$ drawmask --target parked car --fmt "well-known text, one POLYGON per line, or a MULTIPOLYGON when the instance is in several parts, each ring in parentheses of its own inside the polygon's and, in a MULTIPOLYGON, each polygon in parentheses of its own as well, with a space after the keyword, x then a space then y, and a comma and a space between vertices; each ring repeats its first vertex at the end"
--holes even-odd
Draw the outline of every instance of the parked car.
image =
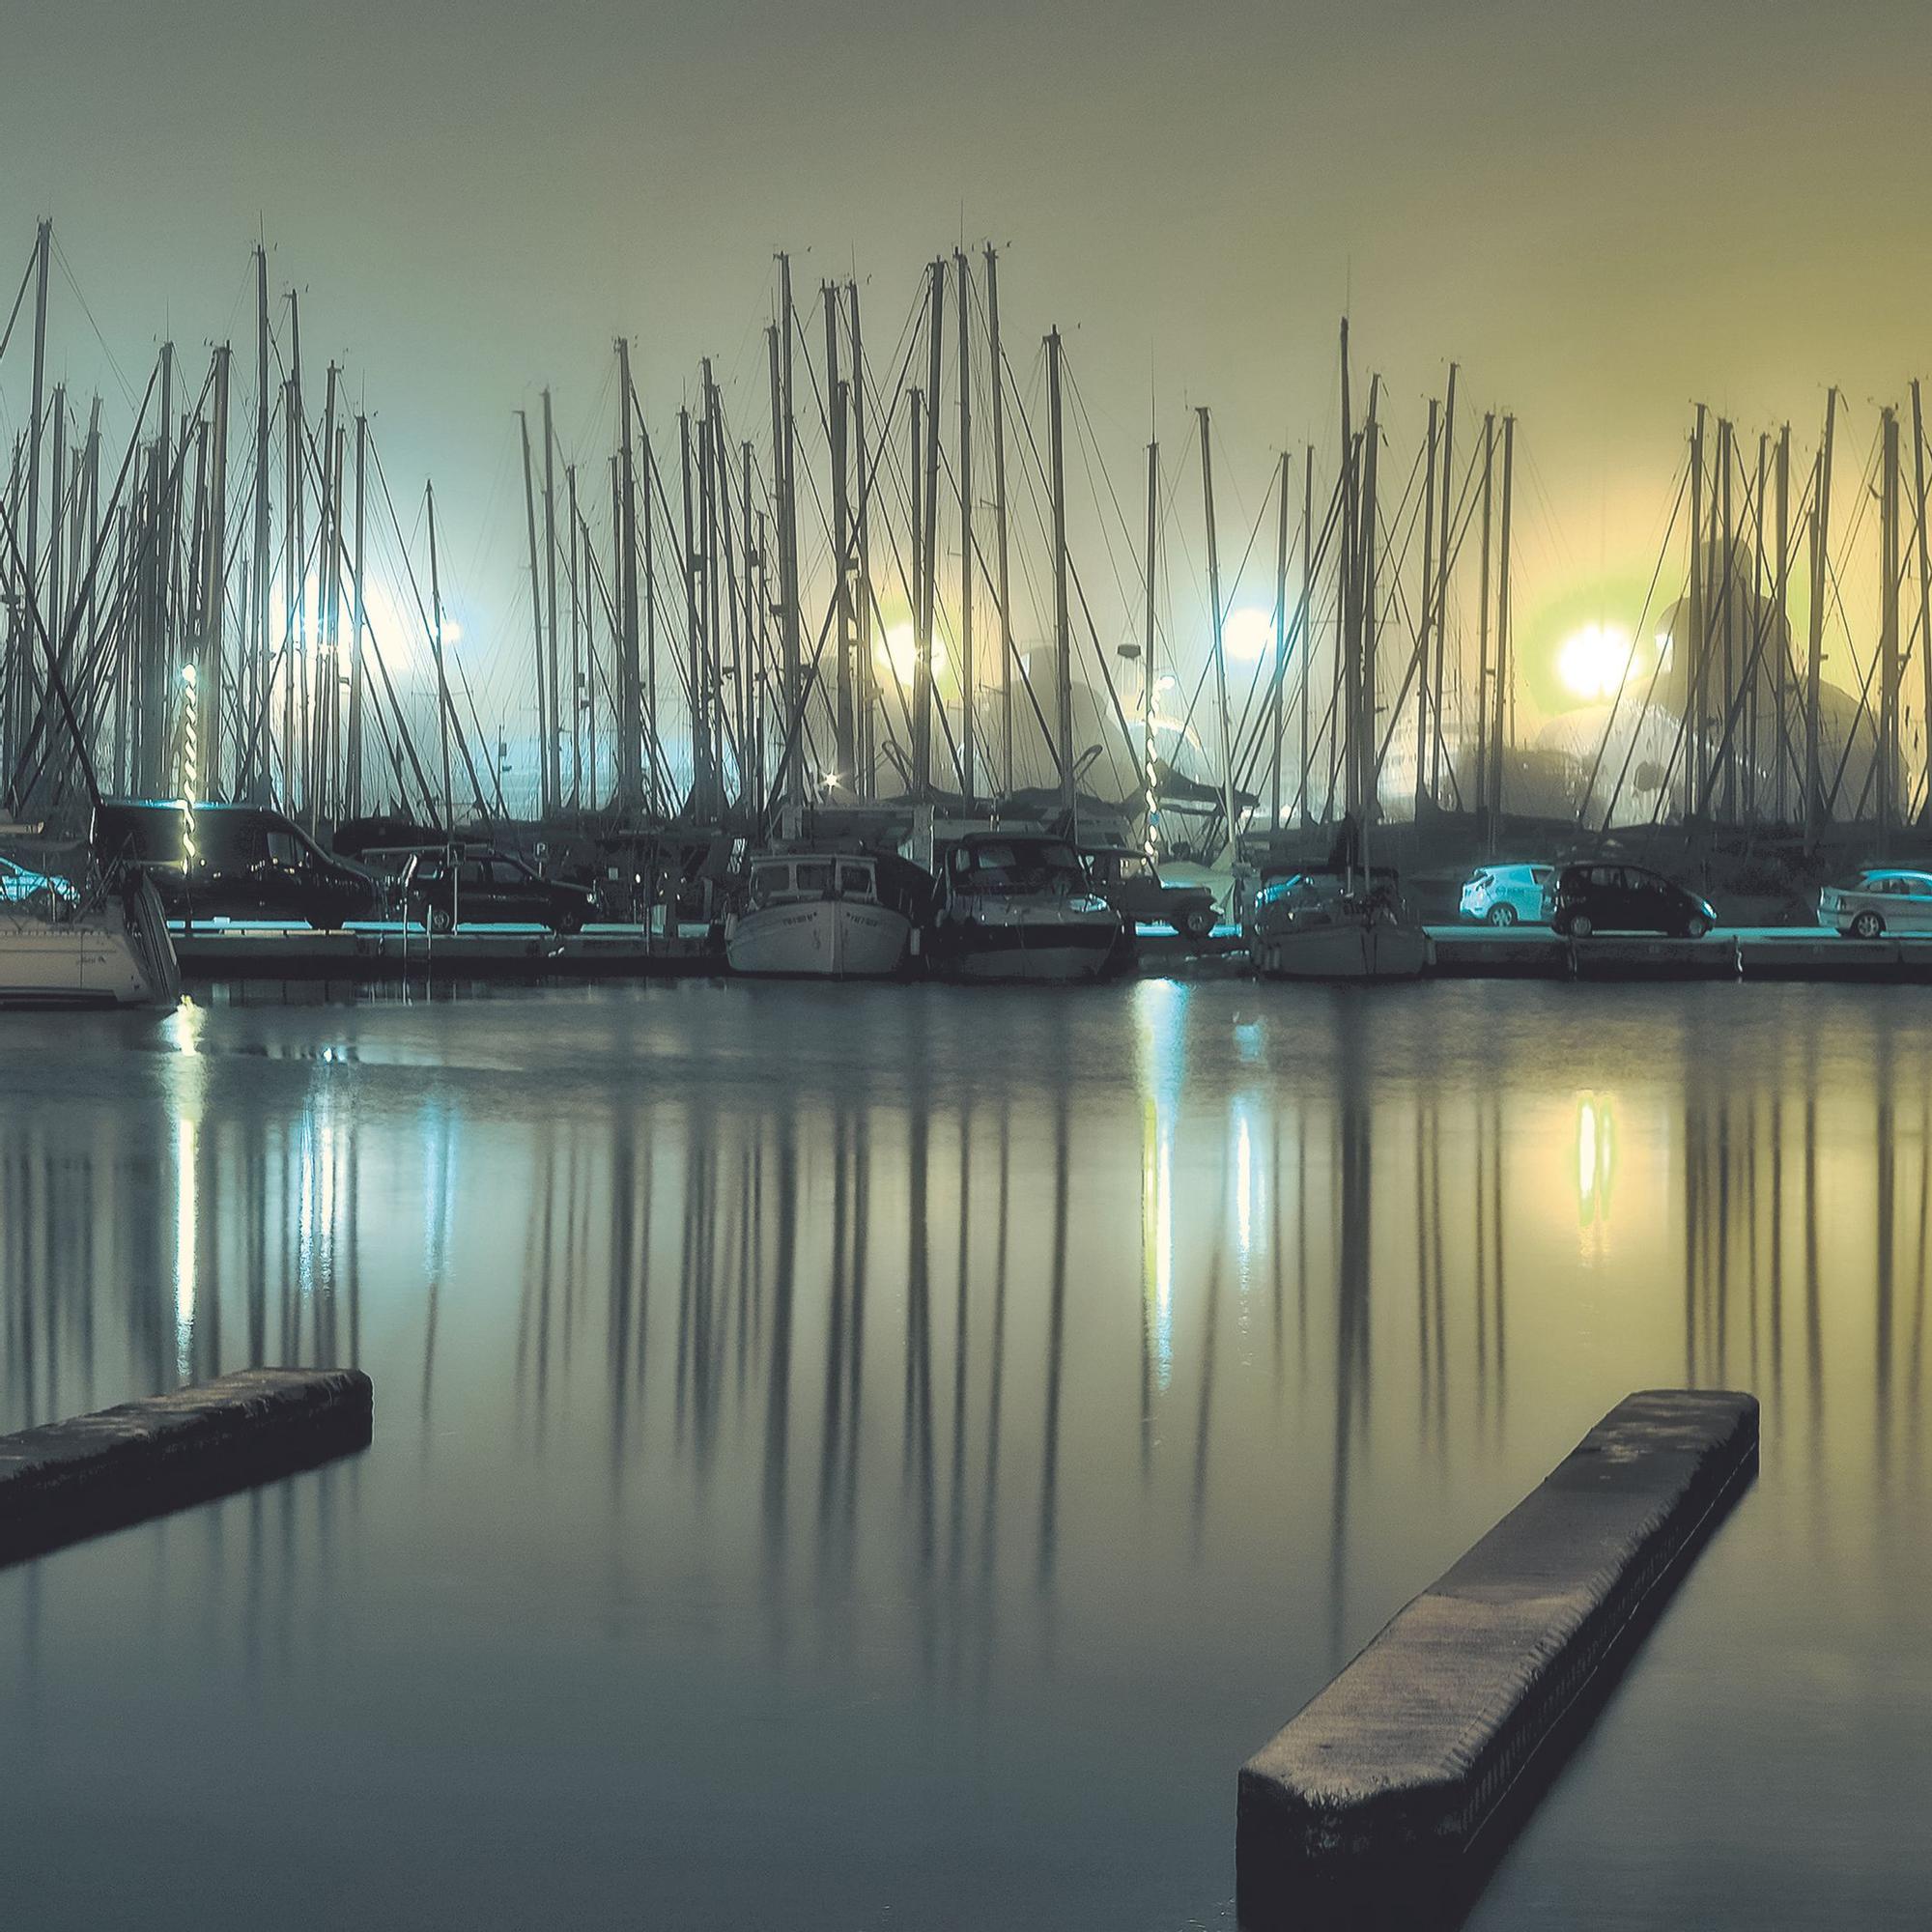
POLYGON ((1907 934, 1932 933, 1932 874, 1890 868, 1869 868, 1821 890, 1818 901, 1819 923, 1833 927, 1842 934, 1871 941, 1888 932, 1907 934))
POLYGON ((1535 923, 1543 920, 1545 889, 1554 880, 1556 869, 1553 866, 1513 863, 1490 866, 1476 871, 1461 890, 1460 912, 1463 919, 1502 927, 1524 922, 1535 923))
POLYGON ((301 921, 325 930, 381 913, 381 892, 369 872, 324 850, 308 834, 279 811, 252 806, 209 803, 186 806, 180 801, 103 800, 94 816, 93 845, 102 863, 131 862, 152 878, 165 913, 172 919, 255 918, 301 921))
POLYGON ((1100 895, 1127 922, 1137 924, 1168 924, 1178 933, 1197 939, 1208 937, 1215 923, 1215 900, 1206 887, 1170 885, 1163 881, 1152 862, 1142 853, 1122 846, 1093 849, 1082 854, 1090 877, 1100 895))
POLYGON ((1544 913, 1547 921, 1558 933, 1580 940, 1600 931, 1646 932, 1699 939, 1717 924, 1715 910, 1702 898, 1659 873, 1622 862, 1566 866, 1545 891, 1544 913))
POLYGON ((78 892, 68 880, 41 872, 0 856, 0 903, 26 905, 38 901, 43 904, 62 903, 70 906, 78 902, 78 892))
POLYGON ((441 854, 417 856, 405 869, 403 888, 407 917, 426 923, 435 932, 449 932, 458 924, 518 923, 543 925, 566 934, 577 932, 595 914, 595 895, 583 888, 543 877, 520 858, 493 850, 462 852, 453 865, 441 854))

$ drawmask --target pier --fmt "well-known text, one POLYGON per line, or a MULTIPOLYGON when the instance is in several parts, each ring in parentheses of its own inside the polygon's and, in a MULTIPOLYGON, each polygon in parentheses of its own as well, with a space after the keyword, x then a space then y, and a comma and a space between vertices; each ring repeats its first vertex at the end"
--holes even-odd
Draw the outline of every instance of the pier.
POLYGON ((242 1371, 118 1406, 0 1437, 0 1565, 289 1474, 367 1445, 371 1438, 373 1392, 369 1377, 358 1371, 267 1368, 242 1371))
POLYGON ((1756 1470, 1759 1404, 1747 1394, 1663 1389, 1634 1394, 1611 1410, 1541 1486, 1394 1619, 1349 1666, 1240 1770, 1236 1848, 1238 1921, 1251 1932, 1292 1927, 1405 1927, 1454 1922, 1693 1555, 1756 1470))

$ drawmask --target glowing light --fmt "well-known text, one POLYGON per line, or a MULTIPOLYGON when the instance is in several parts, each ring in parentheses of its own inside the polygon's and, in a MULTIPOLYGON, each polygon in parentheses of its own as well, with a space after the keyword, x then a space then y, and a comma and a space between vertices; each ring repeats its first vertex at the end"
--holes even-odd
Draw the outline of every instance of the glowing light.
POLYGON ((1272 612, 1258 608, 1243 607, 1230 612, 1223 624, 1223 643, 1227 655, 1237 662, 1256 664, 1274 647, 1274 628, 1272 612))
POLYGON ((1580 1225, 1586 1227, 1607 1223, 1615 1170, 1615 1139, 1612 1104, 1608 1097, 1586 1094, 1579 1097, 1577 1141, 1577 1202, 1580 1225))
POLYGON ((1252 1251, 1255 1198, 1254 1169, 1249 1122, 1244 1111, 1236 1121, 1236 1199, 1237 1226, 1237 1241, 1242 1266, 1242 1286, 1246 1287, 1246 1265, 1252 1251))
MULTIPOLYGON (((879 672, 895 678, 902 689, 909 690, 916 675, 920 655, 915 628, 909 623, 887 627, 882 639, 874 643, 873 656, 879 672)), ((935 639, 932 651, 935 675, 945 668, 946 659, 943 643, 935 639)))
POLYGON ((1634 668, 1635 641, 1628 632, 1613 626, 1593 623, 1577 632, 1562 644, 1557 657, 1557 672, 1565 687, 1577 697, 1601 701, 1614 696, 1634 668))

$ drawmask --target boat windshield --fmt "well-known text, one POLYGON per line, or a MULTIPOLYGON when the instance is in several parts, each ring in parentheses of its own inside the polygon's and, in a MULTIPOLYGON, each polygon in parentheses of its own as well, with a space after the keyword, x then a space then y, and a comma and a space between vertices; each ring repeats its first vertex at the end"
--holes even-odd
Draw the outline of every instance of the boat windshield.
POLYGON ((868 865, 841 864, 838 868, 838 891, 842 896, 871 896, 874 891, 872 869, 868 865))
POLYGON ((960 891, 992 894, 1045 892, 1060 887, 1082 887, 1086 882, 1072 848, 1064 842, 1051 840, 986 841, 956 849, 950 862, 956 886, 960 891))

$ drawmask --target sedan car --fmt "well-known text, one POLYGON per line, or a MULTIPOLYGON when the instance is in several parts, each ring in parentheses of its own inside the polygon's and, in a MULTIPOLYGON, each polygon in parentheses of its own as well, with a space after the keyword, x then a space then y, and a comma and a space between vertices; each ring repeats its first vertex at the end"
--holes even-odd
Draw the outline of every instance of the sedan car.
POLYGON ((1557 933, 1582 940, 1599 931, 1643 932, 1696 939, 1711 931, 1717 922, 1715 911, 1704 899, 1659 873, 1622 862, 1566 866, 1545 893, 1545 917, 1557 933))
POLYGON ((1460 903, 1461 918, 1498 926, 1510 926, 1521 922, 1539 922, 1543 917, 1544 892, 1556 875, 1553 866, 1514 863, 1489 866, 1475 872, 1463 888, 1460 903))
POLYGON ((1890 868, 1870 868, 1821 890, 1818 902, 1818 921, 1847 936, 1870 940, 1887 933, 1932 934, 1932 874, 1890 868))
POLYGON ((1152 862, 1142 853, 1124 848, 1101 848, 1082 855, 1095 890, 1124 920, 1141 924, 1168 923, 1177 932, 1197 939, 1208 937, 1215 923, 1214 895, 1205 887, 1171 885, 1162 880, 1152 862))
POLYGON ((406 870, 403 885, 407 917, 426 923, 432 932, 448 932, 458 924, 505 923, 539 924, 566 934, 577 932, 594 914, 594 895, 584 889, 543 877, 521 859, 496 851, 463 853, 452 867, 440 854, 413 858, 406 870))

